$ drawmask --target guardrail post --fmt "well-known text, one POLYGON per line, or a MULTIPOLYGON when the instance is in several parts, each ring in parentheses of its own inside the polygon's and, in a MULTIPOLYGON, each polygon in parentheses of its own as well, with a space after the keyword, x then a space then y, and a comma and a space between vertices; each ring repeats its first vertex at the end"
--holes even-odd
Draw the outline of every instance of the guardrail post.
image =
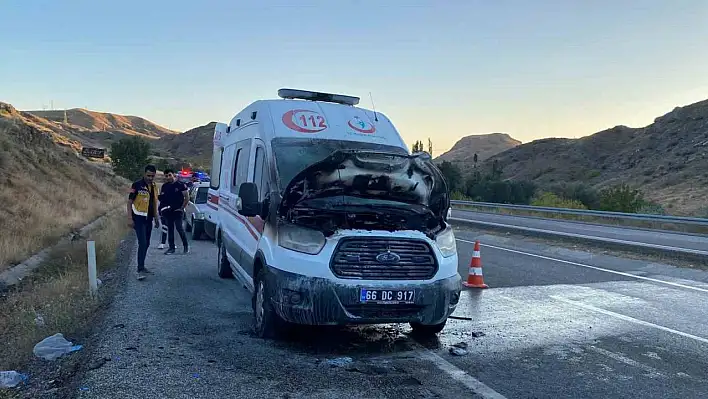
POLYGON ((95 247, 95 241, 87 241, 88 272, 89 286, 89 290, 91 295, 95 295, 98 289, 97 278, 96 254, 95 247))

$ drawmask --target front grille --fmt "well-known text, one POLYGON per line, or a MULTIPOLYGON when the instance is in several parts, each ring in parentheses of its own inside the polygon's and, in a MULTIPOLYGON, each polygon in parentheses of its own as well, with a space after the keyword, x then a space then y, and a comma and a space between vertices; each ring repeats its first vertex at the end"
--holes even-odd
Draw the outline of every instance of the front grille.
POLYGON ((437 262, 432 249, 425 241, 410 239, 364 238, 346 238, 341 240, 335 251, 330 265, 331 269, 337 277, 348 279, 387 280, 424 280, 432 278, 437 271, 437 262), (401 258, 397 263, 382 263, 377 260, 377 256, 388 251, 394 253, 401 258))
POLYGON ((411 317, 417 315, 423 307, 418 305, 394 304, 381 305, 375 304, 368 304, 366 305, 353 305, 345 307, 348 312, 355 316, 363 318, 402 318, 411 317))

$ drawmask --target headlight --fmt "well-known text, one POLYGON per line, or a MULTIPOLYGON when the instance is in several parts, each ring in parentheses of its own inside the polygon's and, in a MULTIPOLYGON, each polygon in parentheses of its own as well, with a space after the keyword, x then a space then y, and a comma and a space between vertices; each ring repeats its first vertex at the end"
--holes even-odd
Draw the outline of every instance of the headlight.
POLYGON ((446 229, 436 236, 436 243, 441 252, 444 257, 448 257, 452 256, 456 254, 456 242, 452 228, 448 225, 446 229))
POLYGON ((303 253, 314 255, 318 254, 322 249, 326 242, 324 235, 322 232, 306 228, 291 224, 282 224, 278 230, 278 243, 280 247, 303 253))
POLYGON ((200 212, 194 214, 194 218, 200 220, 205 218, 205 214, 200 212))

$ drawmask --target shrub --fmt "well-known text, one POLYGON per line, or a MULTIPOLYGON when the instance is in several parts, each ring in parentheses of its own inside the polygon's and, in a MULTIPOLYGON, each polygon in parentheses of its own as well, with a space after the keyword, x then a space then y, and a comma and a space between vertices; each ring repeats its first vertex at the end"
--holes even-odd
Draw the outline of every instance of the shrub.
POLYGON ((447 182, 450 192, 454 192, 464 190, 464 180, 460 168, 451 162, 447 161, 443 161, 438 167, 444 176, 447 182))
POLYGON ((550 187, 549 191, 550 191, 561 197, 571 200, 579 201, 589 209, 599 209, 600 207, 599 195, 598 191, 583 183, 565 183, 550 187))
POLYGON ((118 175, 134 181, 140 178, 143 174, 144 168, 150 161, 150 143, 140 137, 135 136, 124 138, 112 144, 110 154, 114 172, 118 175))
POLYGON ((542 192, 533 198, 531 205, 535 206, 550 207, 560 208, 577 209, 588 209, 585 205, 579 201, 571 199, 564 198, 557 195, 551 192, 542 192))
POLYGON ((452 200, 466 201, 470 201, 473 199, 458 191, 452 191, 450 196, 452 200))
POLYGON ((641 206, 637 211, 637 213, 645 214, 658 215, 666 215, 666 212, 663 206, 660 204, 652 202, 647 202, 641 206))
POLYGON ((647 203, 644 201, 643 194, 637 189, 635 189, 626 184, 622 184, 610 187, 603 190, 600 194, 600 210, 609 211, 631 213, 636 213, 647 203))

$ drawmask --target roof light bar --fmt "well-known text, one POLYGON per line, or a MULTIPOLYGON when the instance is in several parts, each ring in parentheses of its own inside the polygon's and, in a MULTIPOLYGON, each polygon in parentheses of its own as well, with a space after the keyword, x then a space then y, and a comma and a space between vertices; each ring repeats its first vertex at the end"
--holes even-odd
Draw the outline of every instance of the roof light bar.
POLYGON ((303 90, 282 88, 277 91, 280 98, 287 99, 301 99, 315 101, 330 102, 354 106, 358 104, 361 99, 358 97, 336 94, 317 92, 303 90))

